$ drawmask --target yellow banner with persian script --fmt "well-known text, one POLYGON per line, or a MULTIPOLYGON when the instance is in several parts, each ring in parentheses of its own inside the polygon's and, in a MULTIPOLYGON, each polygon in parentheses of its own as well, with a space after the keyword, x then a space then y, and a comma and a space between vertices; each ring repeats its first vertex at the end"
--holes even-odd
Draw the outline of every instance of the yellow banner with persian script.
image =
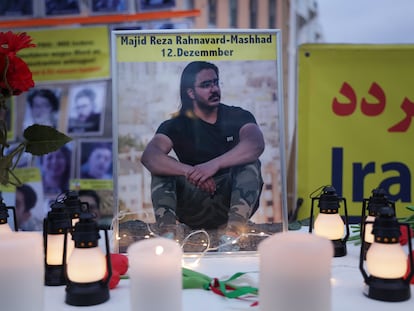
POLYGON ((246 60, 273 60, 277 59, 276 38, 276 33, 265 32, 261 33, 257 31, 256 32, 236 33, 221 33, 217 32, 207 33, 193 33, 189 32, 175 33, 125 33, 116 37, 117 62, 133 62, 138 60, 142 62, 154 62, 204 60, 246 60))
POLYGON ((67 28, 62 28, 38 30, 28 30, 27 33, 32 37, 33 41, 36 45, 36 49, 26 49, 19 54, 27 63, 32 71, 35 82, 71 80, 78 80, 108 78, 110 77, 110 62, 109 33, 107 25, 97 27, 67 28))
POLYGON ((310 196, 314 191, 324 185, 333 185, 338 193, 345 198, 348 204, 348 210, 351 215, 362 215, 362 200, 371 196, 373 189, 380 187, 386 191, 388 199, 396 202, 398 218, 410 213, 406 207, 413 204, 413 184, 414 158, 412 154, 412 145, 414 130, 412 119, 414 115, 414 92, 412 76, 414 69, 414 45, 345 45, 311 44, 301 46, 299 50, 299 99, 298 124, 297 197, 305 200, 299 212, 299 218, 309 217, 311 201, 310 196))

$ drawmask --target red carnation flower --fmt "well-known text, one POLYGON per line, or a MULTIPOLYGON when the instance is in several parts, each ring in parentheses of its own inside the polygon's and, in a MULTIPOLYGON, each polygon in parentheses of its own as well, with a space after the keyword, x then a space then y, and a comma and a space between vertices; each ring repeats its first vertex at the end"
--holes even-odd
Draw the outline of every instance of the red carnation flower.
POLYGON ((22 49, 36 46, 36 44, 32 43, 32 38, 25 33, 27 32, 19 33, 14 33, 10 31, 6 32, 0 32, 0 53, 8 55, 13 54, 15 54, 22 49))
POLYGON ((32 78, 32 74, 27 64, 19 57, 15 54, 21 49, 31 47, 35 47, 35 44, 31 43, 31 37, 27 36, 26 33, 21 33, 15 34, 9 31, 8 33, 0 32, 0 92, 3 97, 9 97, 14 95, 18 95, 34 86, 34 82, 32 78))
POLYGON ((1 94, 6 97, 14 95, 18 95, 28 90, 34 86, 34 82, 32 78, 32 74, 28 67, 26 63, 17 56, 9 57, 7 62, 6 56, 0 60, 0 65, 3 69, 8 62, 8 67, 6 75, 2 75, 2 79, 0 81, 1 94))

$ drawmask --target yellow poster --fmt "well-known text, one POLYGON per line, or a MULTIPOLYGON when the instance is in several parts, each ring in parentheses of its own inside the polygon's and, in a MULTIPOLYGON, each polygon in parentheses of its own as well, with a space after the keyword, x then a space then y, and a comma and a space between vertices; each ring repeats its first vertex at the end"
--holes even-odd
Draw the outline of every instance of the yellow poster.
POLYGON ((230 32, 192 33, 185 32, 172 34, 158 33, 127 33, 121 34, 116 38, 117 58, 117 62, 132 62, 138 59, 142 62, 168 62, 187 61, 204 59, 213 60, 241 60, 246 61, 263 60, 268 60, 273 61, 278 58, 276 50, 277 39, 275 33, 257 33, 250 32, 242 33, 230 32))
POLYGON ((106 79, 110 77, 110 67, 109 32, 107 26, 99 26, 100 27, 64 28, 55 29, 33 30, 27 31, 36 45, 36 49, 27 49, 19 54, 31 68, 35 82, 89 79, 106 79))
POLYGON ((310 196, 315 190, 325 185, 333 185, 340 196, 346 198, 348 213, 357 216, 361 216, 363 199, 370 197, 373 189, 379 187, 385 189, 389 200, 395 201, 397 217, 402 217, 410 213, 405 207, 413 203, 412 171, 414 167, 414 158, 412 154, 412 142, 414 131, 414 125, 411 121, 414 114, 414 92, 412 75, 414 71, 414 45, 342 45, 314 44, 301 46, 299 51, 298 146, 297 179, 297 197, 305 199, 299 211, 299 219, 309 217, 311 201, 310 196))

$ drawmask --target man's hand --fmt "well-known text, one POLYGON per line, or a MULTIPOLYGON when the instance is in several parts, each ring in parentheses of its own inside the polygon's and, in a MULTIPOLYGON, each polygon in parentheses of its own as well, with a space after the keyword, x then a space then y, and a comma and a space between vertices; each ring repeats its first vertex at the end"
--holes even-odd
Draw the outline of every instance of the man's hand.
POLYGON ((203 183, 199 183, 197 186, 204 191, 205 191, 211 194, 209 195, 214 195, 216 191, 216 185, 214 179, 211 177, 208 179, 203 183))
POLYGON ((206 163, 200 164, 193 167, 186 173, 186 177, 188 181, 197 187, 211 194, 214 194, 216 190, 216 185, 214 180, 212 177, 219 169, 211 161, 206 163))

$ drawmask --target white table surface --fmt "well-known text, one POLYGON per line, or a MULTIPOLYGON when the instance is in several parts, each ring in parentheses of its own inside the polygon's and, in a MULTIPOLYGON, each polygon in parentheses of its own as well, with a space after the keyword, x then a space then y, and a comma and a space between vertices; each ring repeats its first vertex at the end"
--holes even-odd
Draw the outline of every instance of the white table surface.
MULTIPOLYGON (((332 311, 357 311, 364 310, 387 311, 414 311, 414 285, 410 285, 412 297, 408 300, 403 302, 384 302, 371 299, 363 295, 363 278, 359 269, 359 248, 348 242, 347 248, 349 253, 343 257, 336 257, 332 259, 332 311)), ((188 267, 214 278, 224 279, 237 272, 251 272, 247 275, 257 286, 258 278, 258 270, 259 258, 256 253, 220 256, 216 255, 212 256, 208 255, 201 259, 197 267, 189 266, 188 267)), ((65 304, 65 286, 51 287, 45 287, 45 311, 67 310, 72 311, 76 310, 99 311, 130 310, 130 299, 129 280, 121 280, 118 286, 110 291, 110 299, 106 302, 99 305, 86 307, 76 307, 65 304)), ((250 307, 251 301, 224 298, 206 290, 198 289, 184 289, 183 294, 183 311, 221 311, 248 310, 259 311, 261 307, 250 307)), ((185 261, 190 264, 194 262, 194 258, 186 258, 185 261)))

